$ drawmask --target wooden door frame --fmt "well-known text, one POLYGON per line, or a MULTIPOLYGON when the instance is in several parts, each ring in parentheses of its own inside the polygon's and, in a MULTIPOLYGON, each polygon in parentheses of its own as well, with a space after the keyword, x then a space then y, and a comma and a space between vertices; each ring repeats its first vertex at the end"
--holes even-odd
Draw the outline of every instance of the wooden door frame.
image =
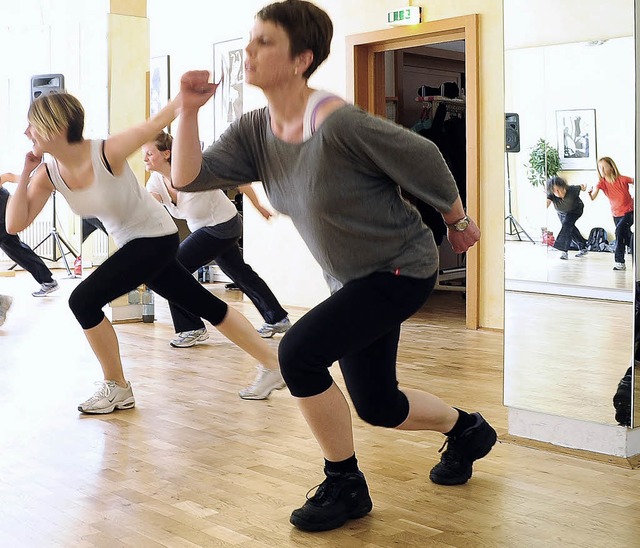
MULTIPOLYGON (((473 14, 405 27, 399 27, 349 36, 346 38, 347 72, 347 92, 351 101, 368 111, 381 116, 386 116, 384 69, 384 52, 424 45, 461 40, 465 41, 466 150, 467 195, 466 206, 468 214, 480 225, 480 201, 479 188, 480 158, 479 152, 478 57, 478 16, 473 14)), ((480 242, 466 253, 466 327, 472 329, 479 328, 479 256, 480 242)))

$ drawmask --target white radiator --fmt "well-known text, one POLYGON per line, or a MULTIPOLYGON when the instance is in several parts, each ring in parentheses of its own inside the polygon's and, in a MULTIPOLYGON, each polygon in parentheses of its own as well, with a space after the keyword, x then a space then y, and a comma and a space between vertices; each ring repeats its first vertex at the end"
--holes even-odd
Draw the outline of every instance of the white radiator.
MULTIPOLYGON (((41 242, 46 239, 50 233, 52 226, 51 222, 36 219, 28 228, 18 234, 21 240, 27 245, 33 249, 41 242)), ((53 238, 49 238, 36 249, 36 253, 41 256, 49 258, 53 258, 53 238)), ((0 248, 0 261, 11 261, 11 260, 0 248)))

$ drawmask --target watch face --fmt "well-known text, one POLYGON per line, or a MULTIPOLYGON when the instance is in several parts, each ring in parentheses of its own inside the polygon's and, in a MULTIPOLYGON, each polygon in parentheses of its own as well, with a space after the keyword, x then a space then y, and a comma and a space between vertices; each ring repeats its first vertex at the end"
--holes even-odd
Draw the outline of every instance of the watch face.
POLYGON ((454 226, 456 230, 461 232, 465 230, 469 225, 469 219, 467 218, 463 218, 454 225, 454 226))

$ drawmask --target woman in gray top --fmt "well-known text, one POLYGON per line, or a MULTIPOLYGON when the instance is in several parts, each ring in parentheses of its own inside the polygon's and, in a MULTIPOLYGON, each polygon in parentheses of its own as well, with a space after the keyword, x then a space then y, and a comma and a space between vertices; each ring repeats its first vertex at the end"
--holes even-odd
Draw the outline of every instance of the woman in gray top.
POLYGON ((269 106, 243 115, 203 154, 199 146, 197 111, 214 95, 217 85, 209 83, 208 71, 190 71, 181 78, 180 118, 173 149, 172 179, 175 186, 189 192, 224 187, 261 180, 271 204, 291 219, 323 271, 333 294, 301 318, 284 336, 278 349, 281 371, 324 455, 326 479, 311 498, 291 514, 291 523, 304 530, 317 531, 338 528, 349 519, 362 517, 373 508, 366 482, 356 463, 349 405, 327 369, 338 360, 349 394, 360 417, 373 425, 409 430, 434 430, 447 434, 448 447, 429 477, 439 484, 461 484, 471 477, 473 461, 486 455, 496 441, 495 430, 477 413, 470 414, 447 405, 434 395, 414 389, 399 389, 396 374, 396 356, 401 324, 423 305, 434 286, 439 258, 431 231, 421 221, 419 213, 400 196, 401 187, 438 209, 449 226, 448 237, 455 252, 464 252, 481 237, 475 222, 466 216, 453 179, 438 149, 429 141, 393 123, 370 115, 336 97, 321 102, 310 113, 307 106, 317 92, 306 85, 309 77, 329 54, 333 26, 327 14, 309 1, 289 0, 268 5, 258 12, 246 50, 245 82, 263 89, 269 106))

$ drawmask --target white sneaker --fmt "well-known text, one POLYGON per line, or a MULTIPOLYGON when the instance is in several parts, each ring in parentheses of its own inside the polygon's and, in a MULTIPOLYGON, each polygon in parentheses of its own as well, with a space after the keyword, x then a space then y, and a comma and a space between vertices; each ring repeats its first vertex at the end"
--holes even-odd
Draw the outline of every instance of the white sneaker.
POLYGON ((117 385, 115 381, 108 380, 97 383, 102 386, 93 396, 78 406, 78 410, 83 413, 90 414, 105 414, 110 413, 117 409, 129 409, 135 407, 135 402, 130 382, 127 382, 127 387, 123 388, 117 385))
POLYGON ((0 327, 5 323, 7 313, 12 304, 13 298, 7 295, 0 295, 0 327))
POLYGON ((262 338, 269 338, 273 337, 276 333, 284 333, 290 329, 292 324, 291 324, 288 316, 282 320, 274 324, 270 324, 265 322, 257 331, 262 338))
POLYGON ((45 296, 59 289, 59 286, 56 280, 51 281, 53 282, 47 283, 43 283, 38 291, 32 292, 33 297, 40 297, 45 296))
POLYGON ((620 271, 626 270, 626 266, 625 263, 620 263, 616 262, 613 268, 613 270, 620 271))
POLYGON ((576 253, 575 257, 580 257, 585 256, 588 252, 588 250, 586 248, 581 250, 577 253, 576 253))
POLYGON ((185 348, 193 346, 200 342, 207 340, 210 337, 205 327, 200 329, 187 331, 177 333, 175 338, 170 341, 171 346, 179 348, 185 348))
POLYGON ((568 257, 568 252, 565 251, 561 253, 560 259, 564 260, 568 260, 569 256, 568 257))
POLYGON ((267 399, 272 391, 284 388, 286 384, 281 374, 279 369, 275 370, 270 370, 259 364, 257 368, 258 371, 254 380, 253 384, 239 392, 239 396, 243 399, 254 400, 260 400, 267 399))

